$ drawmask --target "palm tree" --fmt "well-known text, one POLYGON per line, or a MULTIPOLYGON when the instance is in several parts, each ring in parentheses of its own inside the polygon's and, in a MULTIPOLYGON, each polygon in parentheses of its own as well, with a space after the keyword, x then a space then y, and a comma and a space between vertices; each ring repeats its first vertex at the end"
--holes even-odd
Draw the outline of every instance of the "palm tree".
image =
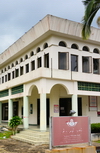
MULTIPOLYGON (((82 31, 82 35, 83 39, 88 39, 90 35, 91 31, 91 25, 94 18, 96 14, 100 8, 100 0, 87 0, 83 1, 83 3, 85 7, 85 13, 82 21, 83 23, 82 31)), ((98 26, 100 26, 100 17, 98 17, 97 22, 98 26)))

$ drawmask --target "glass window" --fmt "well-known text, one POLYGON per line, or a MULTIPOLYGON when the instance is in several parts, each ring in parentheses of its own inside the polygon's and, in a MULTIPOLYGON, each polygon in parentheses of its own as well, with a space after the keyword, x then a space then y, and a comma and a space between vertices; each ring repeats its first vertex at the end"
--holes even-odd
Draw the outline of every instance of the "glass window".
POLYGON ((11 75, 12 74, 8 73, 8 81, 11 80, 11 75))
POLYGON ((4 75, 2 78, 2 83, 4 83, 4 75))
POLYGON ((76 55, 71 55, 71 71, 78 71, 78 56, 76 55))
POLYGON ((30 72, 29 71, 29 64, 26 64, 26 73, 30 72))
POLYGON ((83 72, 88 73, 89 73, 89 57, 82 57, 82 60, 83 72))
POLYGON ((15 72, 15 76, 18 77, 19 75, 19 69, 16 69, 15 72))
POLYGON ((20 75, 23 75, 23 66, 21 66, 20 69, 20 75))
POLYGON ((67 56, 68 53, 63 52, 59 52, 58 55, 58 60, 59 58, 58 63, 58 68, 60 69, 67 70, 68 68, 69 63, 68 62, 68 54, 67 56))
POLYGON ((7 82, 7 75, 5 75, 5 82, 7 82))
POLYGON ((14 73, 16 72, 12 71, 12 79, 14 79, 14 73))
POLYGON ((37 68, 42 67, 42 61, 40 56, 37 60, 37 68))
POLYGON ((49 53, 48 53, 44 55, 44 67, 49 68, 49 53))
POLYGON ((31 70, 35 70, 35 61, 32 61, 31 64, 31 70))
POLYGON ((99 74, 99 59, 93 59, 93 73, 95 74, 99 74))

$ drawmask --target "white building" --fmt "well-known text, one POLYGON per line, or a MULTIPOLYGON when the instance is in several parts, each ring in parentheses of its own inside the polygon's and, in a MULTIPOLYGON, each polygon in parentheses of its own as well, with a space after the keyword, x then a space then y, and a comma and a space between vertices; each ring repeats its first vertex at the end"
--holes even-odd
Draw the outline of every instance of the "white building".
POLYGON ((99 115, 100 107, 100 30, 92 27, 92 31, 90 39, 85 41, 81 37, 81 29, 82 25, 78 23, 64 19, 49 15, 48 15, 34 26, 26 33, 6 50, 0 55, 0 119, 0 123, 9 120, 12 116, 17 115, 23 118, 24 128, 28 128, 29 125, 40 125, 40 130, 46 130, 46 128, 49 123, 49 116, 69 116, 70 110, 75 110, 78 116, 91 116, 91 123, 100 121, 99 115))

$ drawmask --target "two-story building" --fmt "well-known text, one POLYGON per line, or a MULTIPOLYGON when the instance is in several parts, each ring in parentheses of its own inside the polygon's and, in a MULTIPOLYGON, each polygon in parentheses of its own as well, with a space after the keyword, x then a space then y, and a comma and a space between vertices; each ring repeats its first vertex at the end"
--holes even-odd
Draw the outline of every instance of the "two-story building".
POLYGON ((46 130, 46 128, 49 123, 49 116, 69 116, 70 109, 76 111, 76 116, 91 116, 91 123, 100 121, 100 61, 100 30, 92 27, 92 32, 89 40, 82 40, 81 33, 82 25, 79 23, 71 21, 50 15, 48 15, 40 21, 21 37, 13 44, 6 50, 0 54, 0 123, 7 121, 13 116, 18 115, 23 118, 24 128, 28 128, 29 125, 40 125, 40 130, 46 130))

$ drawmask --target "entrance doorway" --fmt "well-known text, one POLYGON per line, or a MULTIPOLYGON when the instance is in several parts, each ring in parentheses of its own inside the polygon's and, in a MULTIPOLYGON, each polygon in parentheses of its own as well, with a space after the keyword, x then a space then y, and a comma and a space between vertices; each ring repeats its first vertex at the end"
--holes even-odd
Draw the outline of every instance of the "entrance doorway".
MULTIPOLYGON (((47 125, 49 125, 49 121, 50 111, 50 101, 48 97, 46 100, 46 107, 47 121, 47 125)), ((37 99, 37 125, 40 125, 40 99, 37 99)))
MULTIPOLYGON (((60 98, 59 101, 59 116, 70 116, 70 111, 72 108, 72 99, 70 98, 60 98)), ((78 97, 78 116, 82 116, 82 98, 78 97)))

